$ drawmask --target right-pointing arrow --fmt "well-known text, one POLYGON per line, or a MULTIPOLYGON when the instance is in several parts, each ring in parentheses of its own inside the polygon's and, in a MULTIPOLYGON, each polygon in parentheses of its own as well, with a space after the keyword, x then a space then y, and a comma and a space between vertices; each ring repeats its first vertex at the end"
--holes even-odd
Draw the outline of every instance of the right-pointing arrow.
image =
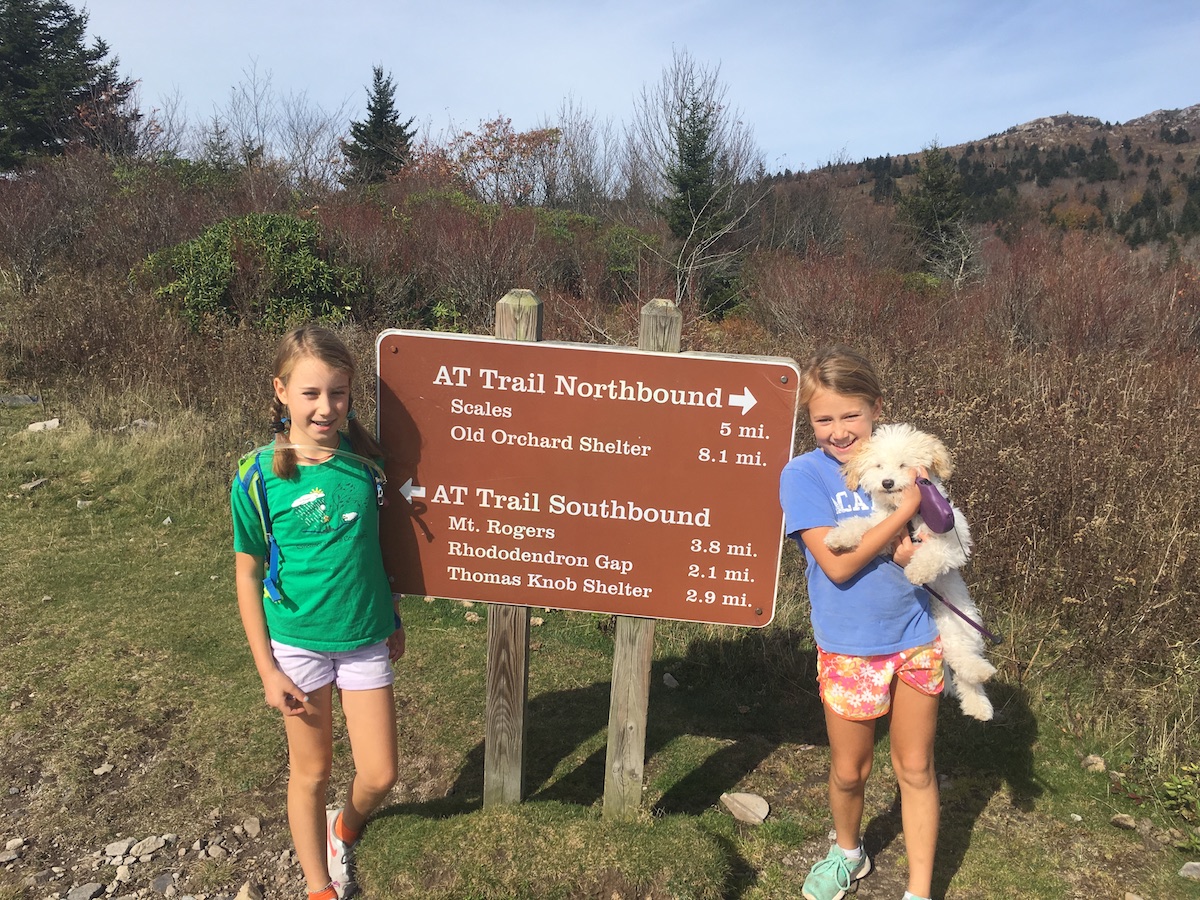
POLYGON ((729 397, 729 406, 742 406, 742 415, 745 415, 749 410, 755 406, 757 402, 755 398, 748 387, 743 389, 743 394, 731 394, 729 397))

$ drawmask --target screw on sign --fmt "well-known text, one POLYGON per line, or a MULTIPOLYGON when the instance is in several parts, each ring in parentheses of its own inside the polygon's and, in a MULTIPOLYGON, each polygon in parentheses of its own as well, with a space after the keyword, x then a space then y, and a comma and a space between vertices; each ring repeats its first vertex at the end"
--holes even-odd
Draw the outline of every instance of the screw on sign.
POLYGON ((797 369, 790 359, 647 352, 589 345, 515 342, 426 332, 386 331, 378 339, 379 432, 388 454, 389 502, 382 520, 385 558, 396 592, 634 616, 753 626, 767 625, 773 615, 783 528, 777 477, 791 455, 796 422, 797 369))

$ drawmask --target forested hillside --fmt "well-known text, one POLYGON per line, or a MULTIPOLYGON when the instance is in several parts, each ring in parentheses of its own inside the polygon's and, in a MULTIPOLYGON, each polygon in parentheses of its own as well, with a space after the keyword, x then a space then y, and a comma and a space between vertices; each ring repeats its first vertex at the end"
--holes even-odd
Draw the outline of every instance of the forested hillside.
MULTIPOLYGON (((1132 249, 1147 244, 1166 244, 1176 251, 1200 230, 1200 105, 1181 110, 1159 111, 1125 123, 1111 123, 1092 118, 1068 115, 1051 116, 1011 128, 1002 134, 944 150, 945 161, 957 170, 963 191, 977 220, 1005 229, 1036 211, 1047 223, 1067 229, 1112 230, 1123 236, 1132 249)), ((871 197, 876 200, 894 199, 919 169, 919 158, 905 155, 864 160, 851 168, 869 173, 871 197)))

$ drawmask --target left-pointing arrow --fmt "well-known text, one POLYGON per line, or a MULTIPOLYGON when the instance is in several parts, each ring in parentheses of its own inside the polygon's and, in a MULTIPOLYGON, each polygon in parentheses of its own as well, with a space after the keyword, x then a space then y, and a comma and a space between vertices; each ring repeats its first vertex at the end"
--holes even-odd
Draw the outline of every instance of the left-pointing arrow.
POLYGON ((426 492, 424 487, 413 485, 413 479, 409 478, 399 489, 405 500, 411 503, 413 498, 423 498, 426 492))

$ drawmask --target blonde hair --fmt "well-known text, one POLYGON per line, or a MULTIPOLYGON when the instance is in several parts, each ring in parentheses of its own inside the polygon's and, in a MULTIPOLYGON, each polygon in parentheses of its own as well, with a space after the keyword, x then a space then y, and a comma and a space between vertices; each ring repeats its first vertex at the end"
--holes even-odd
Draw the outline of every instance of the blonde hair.
POLYGON ((833 345, 819 351, 810 358, 802 372, 799 384, 798 398, 801 408, 807 411, 810 402, 817 391, 823 389, 839 394, 862 398, 872 405, 883 400, 883 393, 877 374, 871 363, 861 353, 842 345, 833 345))
MULTIPOLYGON (((275 377, 285 384, 299 361, 305 358, 313 358, 335 370, 346 373, 352 386, 357 373, 357 367, 353 355, 345 343, 333 332, 323 326, 308 324, 294 328, 284 335, 277 349, 274 366, 275 377)), ((347 436, 354 453, 371 460, 382 458, 384 453, 372 434, 355 418, 352 406, 347 425, 347 436)), ((272 468, 277 477, 289 479, 295 476, 297 464, 295 449, 285 446, 273 454, 272 468)), ((285 417, 286 409, 277 396, 272 398, 272 424, 277 435, 286 430, 285 417)))

